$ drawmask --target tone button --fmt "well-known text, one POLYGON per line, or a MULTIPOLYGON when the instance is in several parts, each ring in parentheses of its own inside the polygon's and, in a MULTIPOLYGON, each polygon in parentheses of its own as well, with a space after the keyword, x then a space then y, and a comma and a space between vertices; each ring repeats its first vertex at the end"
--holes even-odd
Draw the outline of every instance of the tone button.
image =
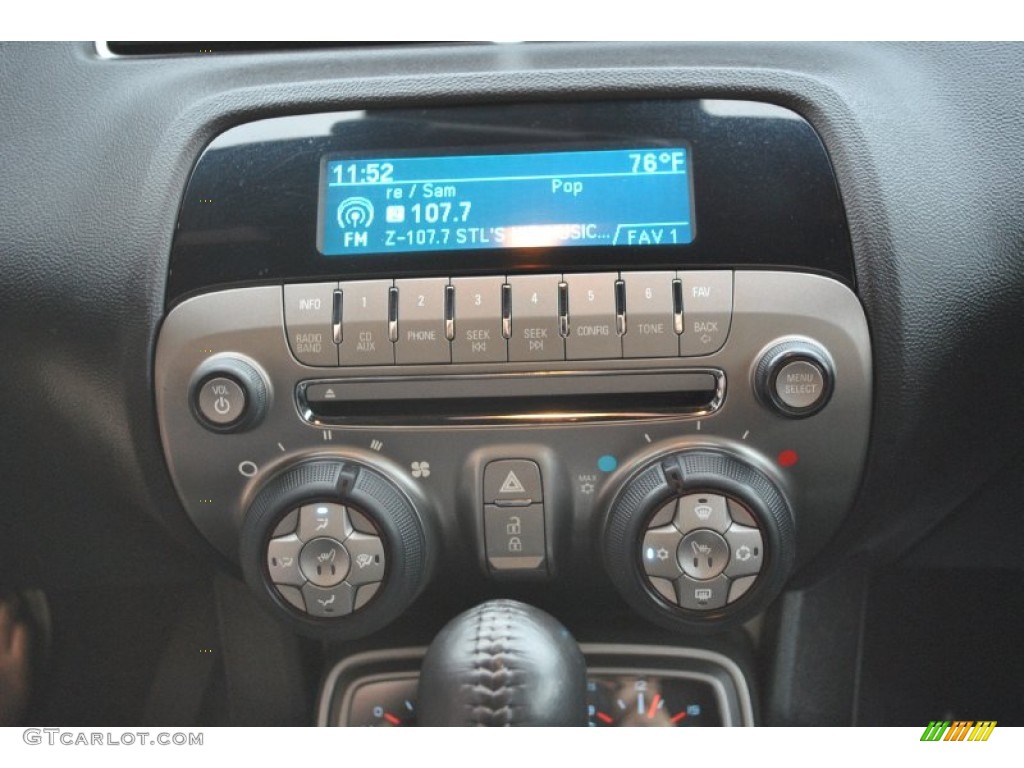
POLYGON ((679 352, 679 340, 674 328, 672 287, 675 272, 640 272, 636 273, 623 273, 625 288, 626 333, 622 340, 624 357, 632 358, 651 357, 676 357, 679 352))

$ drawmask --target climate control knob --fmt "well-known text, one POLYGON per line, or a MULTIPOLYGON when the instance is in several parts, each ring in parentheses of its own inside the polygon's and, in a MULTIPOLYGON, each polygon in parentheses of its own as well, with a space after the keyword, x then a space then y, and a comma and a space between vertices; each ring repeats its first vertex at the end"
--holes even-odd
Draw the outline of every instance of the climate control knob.
POLYGON ((712 448, 686 449, 647 462, 627 480, 614 498, 607 516, 602 543, 605 568, 622 594, 635 609, 652 620, 674 628, 717 628, 728 621, 743 621, 759 612, 778 594, 791 567, 795 544, 792 511, 778 486, 762 469, 726 451, 712 448))
POLYGON ((346 459, 313 459, 292 466, 270 479, 253 500, 243 524, 240 555, 246 580, 268 608, 306 634, 344 639, 365 635, 389 623, 408 607, 427 583, 431 563, 428 526, 408 495, 381 471, 358 461, 346 459))

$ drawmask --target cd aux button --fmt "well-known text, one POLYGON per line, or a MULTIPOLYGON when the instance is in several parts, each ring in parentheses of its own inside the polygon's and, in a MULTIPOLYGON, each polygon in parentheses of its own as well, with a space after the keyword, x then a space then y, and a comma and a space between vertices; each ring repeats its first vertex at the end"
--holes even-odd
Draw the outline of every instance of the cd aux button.
POLYGON ((333 367, 338 365, 338 347, 334 341, 332 330, 333 301, 337 283, 313 283, 309 284, 290 284, 284 286, 284 307, 288 341, 293 354, 299 362, 312 366, 328 366, 333 367))
POLYGON ((348 281, 340 284, 341 293, 342 339, 340 346, 340 365, 345 366, 357 366, 394 364, 394 346, 390 340, 388 332, 389 308, 389 293, 392 286, 392 280, 348 281))

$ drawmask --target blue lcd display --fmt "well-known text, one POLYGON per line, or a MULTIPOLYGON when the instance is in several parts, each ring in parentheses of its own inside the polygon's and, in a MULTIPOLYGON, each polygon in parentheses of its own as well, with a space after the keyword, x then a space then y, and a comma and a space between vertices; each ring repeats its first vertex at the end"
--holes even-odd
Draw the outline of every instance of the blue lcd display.
POLYGON ((323 165, 320 251, 329 256, 478 249, 583 246, 648 246, 689 244, 693 239, 693 217, 688 148, 663 148, 365 159, 328 159, 323 165))

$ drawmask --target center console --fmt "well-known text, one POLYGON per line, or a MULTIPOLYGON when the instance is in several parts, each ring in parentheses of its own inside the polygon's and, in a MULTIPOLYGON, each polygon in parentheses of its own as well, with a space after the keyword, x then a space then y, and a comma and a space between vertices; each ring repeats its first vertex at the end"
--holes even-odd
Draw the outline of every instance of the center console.
MULTIPOLYGON (((787 109, 755 102, 664 100, 363 111, 280 117, 237 126, 218 136, 200 157, 184 195, 170 264, 168 305, 155 360, 156 396, 164 449, 181 503, 199 531, 242 572, 266 607, 303 634, 338 639, 365 636, 396 620, 437 577, 489 581, 496 595, 514 581, 557 582, 585 596, 588 583, 606 578, 638 614, 673 631, 698 632, 734 625, 760 614, 795 572, 835 534, 857 491, 868 440, 872 382, 869 332, 857 297, 845 217, 827 154, 809 123, 787 109)), ((711 687, 717 713, 741 722, 743 707, 711 687)), ((360 689, 330 710, 332 722, 357 717, 360 689)), ((618 686, 622 664, 594 679, 597 686, 618 686)), ((682 683, 666 672, 663 700, 682 683)), ((407 670, 374 680, 395 688, 407 670)), ((644 661, 645 680, 665 671, 644 661)))

